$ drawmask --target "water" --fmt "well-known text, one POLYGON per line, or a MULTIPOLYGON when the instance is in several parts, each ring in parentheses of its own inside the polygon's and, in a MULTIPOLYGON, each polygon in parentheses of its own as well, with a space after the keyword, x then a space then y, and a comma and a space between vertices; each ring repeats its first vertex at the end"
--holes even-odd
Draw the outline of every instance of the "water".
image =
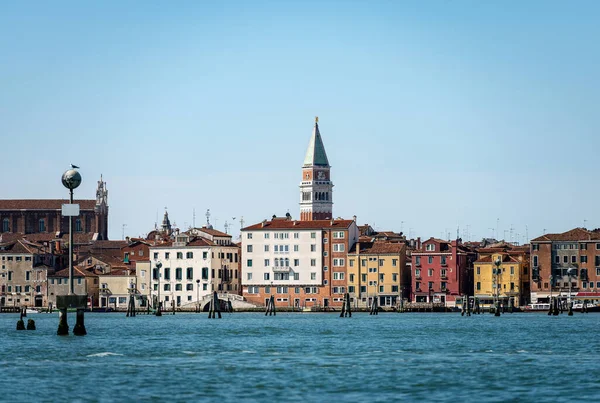
MULTIPOLYGON (((381 314, 375 317, 360 313, 343 319, 334 314, 279 314, 275 317, 238 313, 224 315, 223 319, 209 320, 205 314, 179 314, 174 316, 126 318, 124 314, 86 314, 87 337, 56 337, 58 314, 33 314, 28 317, 36 320, 37 330, 16 332, 15 327, 18 316, 10 314, 0 315, 0 392, 0 399, 6 401, 245 401, 398 401, 521 401, 550 402, 574 400, 600 402, 599 360, 600 340, 598 333, 600 314, 550 317, 544 314, 508 314, 498 318, 488 315, 462 317, 458 314, 381 314)), ((76 318, 70 315, 71 331, 76 318)))

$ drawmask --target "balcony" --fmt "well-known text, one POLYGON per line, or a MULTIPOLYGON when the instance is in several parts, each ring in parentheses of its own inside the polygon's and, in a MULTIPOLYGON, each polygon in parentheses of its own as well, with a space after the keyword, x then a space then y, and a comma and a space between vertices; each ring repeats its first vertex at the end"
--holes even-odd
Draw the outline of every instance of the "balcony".
POLYGON ((291 271, 291 267, 287 266, 275 266, 277 267, 272 267, 273 272, 276 273, 286 273, 291 271))
POLYGON ((441 280, 447 280, 448 278, 448 276, 444 274, 440 276, 441 280))

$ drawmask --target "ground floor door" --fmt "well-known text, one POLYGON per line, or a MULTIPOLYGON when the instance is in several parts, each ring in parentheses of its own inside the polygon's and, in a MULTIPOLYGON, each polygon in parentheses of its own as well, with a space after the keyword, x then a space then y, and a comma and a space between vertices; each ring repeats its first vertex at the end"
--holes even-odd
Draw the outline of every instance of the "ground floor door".
POLYGON ((325 298, 324 301, 324 307, 329 307, 329 299, 325 298))
POLYGON ((43 297, 41 296, 35 296, 35 307, 42 307, 43 305, 43 297))
POLYGON ((177 306, 180 306, 181 304, 181 296, 177 296, 177 301, 176 299, 177 306))

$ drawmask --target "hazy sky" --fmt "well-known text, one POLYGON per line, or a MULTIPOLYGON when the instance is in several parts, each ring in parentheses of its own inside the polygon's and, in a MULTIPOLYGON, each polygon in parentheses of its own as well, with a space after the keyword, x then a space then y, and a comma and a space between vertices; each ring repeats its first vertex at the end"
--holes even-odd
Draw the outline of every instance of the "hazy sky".
POLYGON ((0 198, 67 198, 59 178, 70 162, 80 165, 84 182, 75 195, 94 199, 96 183, 102 173, 109 189, 111 239, 121 239, 123 223, 126 235, 137 236, 150 231, 167 206, 171 219, 181 227, 192 225, 194 208, 200 225, 208 208, 218 229, 236 216, 234 235, 238 235, 241 215, 247 226, 275 214, 299 216, 299 185, 303 160, 316 114, 332 168, 335 216, 353 217, 380 230, 395 230, 426 238, 469 229, 471 240, 494 234, 497 225, 500 239, 511 226, 523 241, 527 224, 529 238, 578 226, 600 227, 598 173, 600 114, 600 2, 596 1, 231 1, 0 2, 0 113, 1 153, 0 198))

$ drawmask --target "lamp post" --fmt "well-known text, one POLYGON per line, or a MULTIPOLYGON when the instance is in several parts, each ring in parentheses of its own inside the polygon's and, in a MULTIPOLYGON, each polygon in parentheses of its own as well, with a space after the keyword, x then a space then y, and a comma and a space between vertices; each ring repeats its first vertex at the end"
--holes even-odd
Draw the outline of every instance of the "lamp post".
POLYGON ((161 308, 160 291, 160 268, 162 267, 162 263, 160 262, 156 262, 155 265, 157 272, 157 306, 158 304, 155 314, 157 316, 162 316, 161 308))
POLYGON ((76 323, 73 331, 75 335, 83 336, 87 334, 84 324, 84 311, 87 305, 87 295, 75 295, 74 288, 73 247, 73 216, 79 216, 79 205, 73 203, 73 191, 82 183, 82 177, 73 164, 70 169, 63 173, 61 180, 63 185, 69 190, 69 204, 62 205, 62 216, 69 218, 69 246, 68 250, 69 256, 69 290, 67 295, 63 295, 57 296, 57 303, 59 310, 59 326, 57 331, 57 335, 68 335, 67 310, 70 306, 77 309, 76 319, 76 323))
POLYGON ((197 288, 197 312, 200 312, 200 306, 199 295, 199 291, 200 279, 198 279, 196 280, 197 288))
POLYGON ((572 286, 572 282, 571 280, 575 270, 575 269, 571 267, 567 269, 568 281, 569 281, 568 302, 568 316, 572 316, 573 314, 573 305, 571 297, 572 286))
POLYGON ((501 260, 500 257, 497 257, 494 263, 496 267, 494 270, 495 280, 496 289, 495 292, 495 316, 500 316, 500 312, 499 291, 500 287, 499 280, 501 260))

